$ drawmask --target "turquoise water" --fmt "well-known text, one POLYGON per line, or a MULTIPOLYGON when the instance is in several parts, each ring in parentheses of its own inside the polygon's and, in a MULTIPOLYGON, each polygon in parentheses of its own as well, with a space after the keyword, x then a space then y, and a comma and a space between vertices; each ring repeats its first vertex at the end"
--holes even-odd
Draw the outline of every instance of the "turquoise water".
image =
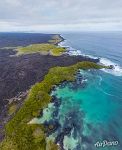
MULTIPOLYGON (((76 94, 77 100, 79 95, 82 97, 82 105, 78 104, 83 107, 82 108, 82 109, 85 113, 85 122, 89 122, 93 127, 93 129, 87 129, 87 125, 85 125, 84 130, 85 128, 84 134, 90 134, 88 133, 93 131, 97 134, 89 133, 92 135, 93 139, 97 141, 102 138, 103 139, 107 139, 111 142, 111 139, 118 140, 120 146, 116 147, 105 147, 100 149, 103 149, 112 150, 112 148, 116 150, 121 149, 122 149, 122 145, 120 144, 122 141, 122 118, 121 120, 122 112, 122 32, 81 32, 77 33, 63 33, 62 36, 67 40, 62 44, 65 46, 69 46, 70 53, 74 55, 81 54, 83 54, 94 57, 98 57, 100 58, 100 62, 106 65, 113 65, 114 69, 112 70, 97 71, 98 76, 94 75, 92 77, 89 73, 89 76, 91 76, 91 80, 88 82, 88 86, 81 91, 80 93, 80 89, 75 93, 72 95, 76 94)), ((91 147, 87 149, 91 149, 91 147)))
MULTIPOLYGON (((60 124, 62 124, 62 131, 64 126, 66 126, 65 122, 66 122, 68 116, 72 121, 69 122, 75 124, 72 128, 73 131, 72 136, 77 141, 74 149, 83 149, 82 145, 86 145, 86 149, 95 149, 94 144, 98 141, 106 140, 111 141, 116 141, 118 140, 120 144, 122 137, 122 122, 121 118, 122 112, 122 94, 118 98, 118 93, 115 93, 118 91, 117 86, 111 86, 118 83, 114 83, 114 79, 113 75, 108 74, 98 70, 86 71, 81 70, 81 75, 84 77, 83 82, 80 87, 77 83, 78 88, 72 88, 72 83, 67 83, 64 87, 60 86, 52 93, 59 99, 61 99, 61 104, 58 117, 60 124), (76 147, 80 145, 81 145, 80 148, 76 147), (84 137, 84 138, 83 142, 81 139, 84 137)), ((117 150, 121 147, 120 146, 119 144, 119 146, 106 148, 108 150, 115 149, 113 150, 117 150)), ((71 137, 71 132, 70 135, 71 137)), ((69 146, 70 148, 70 143, 69 146)))
MULTIPOLYGON (((122 112, 122 94, 117 92, 119 91, 118 89, 121 82, 117 83, 114 76, 110 74, 104 72, 100 70, 87 70, 89 71, 80 70, 76 76, 76 79, 74 83, 65 82, 58 86, 53 90, 51 94, 56 100, 60 102, 59 106, 55 104, 55 100, 52 104, 49 104, 47 108, 43 112, 43 117, 39 118, 34 118, 31 123, 35 123, 54 124, 54 125, 58 124, 57 128, 53 132, 49 134, 49 139, 54 139, 55 142, 60 144, 62 150, 98 150, 96 149, 105 150, 121 150, 122 142, 121 144, 122 136, 122 118, 121 120, 122 112), (105 140, 112 142, 118 142, 118 144, 109 146, 101 147, 97 147, 94 145, 98 142, 102 142, 105 140), (57 111, 57 113, 54 112, 57 111)), ((120 76, 116 78, 121 78, 120 76)))
POLYGON ((120 33, 116 32, 112 33, 86 33, 66 33, 62 34, 66 40, 63 45, 71 47, 70 48, 71 53, 79 50, 82 54, 86 54, 91 56, 100 57, 100 62, 109 65, 113 64, 115 68, 112 70, 90 70, 86 71, 80 70, 80 75, 78 73, 76 77, 76 81, 72 83, 63 83, 57 87, 51 94, 55 101, 47 107, 44 111, 44 116, 40 118, 34 118, 31 123, 35 123, 54 124, 57 128, 47 136, 50 139, 54 139, 55 142, 61 146, 61 150, 110 150, 122 150, 122 94, 122 32, 120 33), (110 143, 103 146, 105 140, 110 143), (60 104, 54 104, 58 102, 60 104), (96 147, 96 143, 99 143, 96 147), (113 142, 112 144, 109 142, 113 142))

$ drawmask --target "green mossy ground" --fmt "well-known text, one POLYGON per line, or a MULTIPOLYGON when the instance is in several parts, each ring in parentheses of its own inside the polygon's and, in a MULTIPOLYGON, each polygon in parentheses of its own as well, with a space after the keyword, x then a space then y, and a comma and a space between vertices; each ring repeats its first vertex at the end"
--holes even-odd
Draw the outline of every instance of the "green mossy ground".
POLYGON ((75 78, 74 74, 75 75, 78 69, 91 69, 89 68, 100 69, 104 67, 96 64, 92 62, 80 62, 76 64, 68 67, 55 67, 50 69, 48 74, 47 74, 42 82, 36 84, 32 87, 26 100, 22 107, 17 113, 13 119, 7 123, 6 128, 6 136, 4 140, 1 144, 0 146, 0 150, 54 150, 58 149, 58 146, 52 143, 51 141, 47 143, 46 138, 45 131, 46 129, 41 125, 36 125, 28 124, 29 121, 33 118, 38 116, 41 109, 45 108, 51 100, 50 92, 53 86, 59 84, 64 81, 73 81, 75 78))
POLYGON ((11 115, 15 113, 17 109, 17 105, 15 104, 13 104, 9 106, 8 111, 9 115, 11 115))
POLYGON ((55 56, 59 56, 63 54, 66 50, 65 48, 61 47, 59 47, 53 44, 43 43, 41 44, 34 44, 24 47, 18 47, 16 50, 18 51, 17 55, 26 54, 35 53, 39 53, 47 55, 48 54, 55 56))

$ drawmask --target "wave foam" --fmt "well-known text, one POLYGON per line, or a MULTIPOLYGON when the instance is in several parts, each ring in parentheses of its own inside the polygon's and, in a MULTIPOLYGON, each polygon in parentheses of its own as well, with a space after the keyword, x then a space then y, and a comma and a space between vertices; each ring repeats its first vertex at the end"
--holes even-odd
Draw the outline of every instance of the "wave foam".
MULTIPOLYGON (((113 62, 106 58, 99 58, 100 59, 100 63, 106 66, 108 66, 112 65, 113 67, 113 69, 100 69, 103 71, 110 74, 117 76, 122 76, 122 68, 117 64, 113 62)), ((71 48, 68 52, 69 55, 76 55, 76 56, 80 55, 94 59, 99 59, 97 58, 99 57, 90 56, 92 55, 87 55, 83 54, 80 50, 76 50, 72 49, 71 51, 71 48)))
POLYGON ((76 50, 70 47, 68 53, 69 55, 73 55, 77 56, 80 55, 94 59, 98 59, 99 58, 91 55, 87 55, 83 53, 79 50, 76 50), (71 49, 72 49, 72 50, 71 51, 71 49))
POLYGON ((109 73, 116 76, 122 76, 122 68, 117 64, 105 58, 100 58, 100 63, 104 65, 110 66, 111 64, 113 67, 113 69, 100 69, 106 72, 107 73, 109 73))
MULTIPOLYGON (((106 58, 99 58, 100 59, 100 63, 104 65, 108 66, 112 65, 113 67, 113 69, 100 69, 103 71, 107 73, 109 73, 116 76, 122 76, 122 68, 117 64, 113 62, 106 58)), ((68 48, 67 49, 67 54, 71 55, 75 55, 76 56, 80 55, 94 59, 98 59, 98 57, 97 57, 90 55, 83 54, 80 50, 77 50, 72 47, 68 46, 66 46, 66 40, 60 43, 62 44, 59 46, 64 47, 68 48)))

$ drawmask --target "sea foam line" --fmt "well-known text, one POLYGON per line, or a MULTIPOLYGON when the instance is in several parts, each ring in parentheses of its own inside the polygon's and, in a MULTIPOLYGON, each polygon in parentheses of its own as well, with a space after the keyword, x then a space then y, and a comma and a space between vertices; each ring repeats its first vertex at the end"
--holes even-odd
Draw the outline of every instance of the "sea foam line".
POLYGON ((113 62, 108 59, 104 58, 100 58, 100 63, 108 66, 112 65, 113 67, 113 69, 100 69, 106 72, 107 73, 109 73, 116 76, 122 76, 122 70, 121 66, 120 66, 117 64, 113 62))
POLYGON ((62 41, 64 42, 59 43, 59 46, 64 47, 68 48, 67 49, 67 52, 66 53, 72 56, 73 55, 77 56, 80 55, 94 59, 99 59, 100 60, 100 64, 102 64, 108 66, 112 65, 113 67, 113 69, 100 69, 103 71, 107 73, 111 74, 115 76, 122 76, 122 67, 117 64, 106 58, 101 58, 90 55, 83 54, 80 50, 77 50, 72 47, 68 46, 66 46, 66 40, 62 41))

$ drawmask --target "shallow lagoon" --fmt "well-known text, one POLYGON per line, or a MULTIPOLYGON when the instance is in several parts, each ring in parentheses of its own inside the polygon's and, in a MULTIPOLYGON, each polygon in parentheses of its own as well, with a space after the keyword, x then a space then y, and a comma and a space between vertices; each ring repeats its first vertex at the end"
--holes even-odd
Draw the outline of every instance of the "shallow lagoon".
MULTIPOLYGON (((119 150, 121 144, 122 134, 122 122, 121 118, 122 112, 122 97, 121 93, 117 93, 119 87, 120 89, 120 84, 115 80, 113 75, 104 72, 100 70, 90 70, 86 71, 80 70, 76 77, 76 81, 72 83, 65 82, 60 85, 53 90, 51 94, 55 99, 53 103, 48 105, 48 108, 44 109, 43 112, 44 113, 43 117, 37 119, 37 118, 33 119, 33 122, 40 123, 48 124, 52 124, 56 126, 55 130, 48 135, 49 140, 51 138, 55 140, 55 142, 61 145, 62 149, 69 150, 94 150, 96 149, 94 145, 97 141, 101 141, 105 140, 112 141, 119 141, 118 146, 105 147, 104 149, 109 150, 119 150), (45 116, 49 116, 46 119, 45 116), (57 105, 57 100, 59 102, 57 105)), ((121 77, 116 77, 119 78, 121 77)))

